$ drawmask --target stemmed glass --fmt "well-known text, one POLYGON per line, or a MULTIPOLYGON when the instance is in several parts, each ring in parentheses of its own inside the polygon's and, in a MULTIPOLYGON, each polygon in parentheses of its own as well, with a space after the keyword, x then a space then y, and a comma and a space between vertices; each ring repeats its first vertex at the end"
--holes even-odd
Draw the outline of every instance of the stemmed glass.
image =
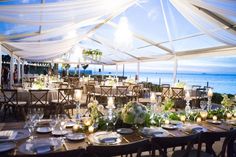
POLYGON ((30 136, 29 140, 32 141, 35 137, 34 135, 33 137, 34 130, 35 132, 36 122, 36 116, 31 112, 33 111, 29 111, 26 117, 27 119, 26 123, 24 127, 24 128, 28 130, 30 134, 30 136))
POLYGON ((207 102, 205 101, 200 101, 200 106, 202 110, 206 110, 205 109, 207 105, 207 102))
POLYGON ((185 108, 185 112, 188 122, 190 120, 190 116, 192 111, 191 112, 191 108, 187 108, 186 110, 185 108))
POLYGON ((50 115, 50 120, 51 120, 49 124, 50 124, 51 131, 53 132, 58 122, 57 116, 55 115, 50 115))

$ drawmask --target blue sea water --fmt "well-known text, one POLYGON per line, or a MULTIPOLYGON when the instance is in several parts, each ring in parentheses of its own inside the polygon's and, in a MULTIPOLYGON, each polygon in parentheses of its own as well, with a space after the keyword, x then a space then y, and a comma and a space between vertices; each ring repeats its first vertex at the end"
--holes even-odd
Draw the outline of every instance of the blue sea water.
MULTIPOLYGON (((208 81, 210 87, 213 87, 214 92, 232 94, 236 94, 236 74, 204 74, 206 73, 200 74, 182 73, 178 73, 177 76, 177 80, 181 81, 179 82, 184 82, 188 85, 197 85, 206 86, 208 81)), ((160 84, 168 83, 169 84, 173 84, 173 74, 171 73, 155 73, 141 72, 140 75, 140 81, 145 81, 152 82, 158 85, 160 80, 160 84)), ((134 78, 136 74, 135 72, 125 72, 124 75, 128 77, 129 78, 134 78)), ((113 72, 104 72, 104 74, 109 74, 114 75, 117 73, 113 72)), ((123 75, 120 71, 117 75, 122 76, 123 75)), ((93 74, 102 74, 97 72, 93 74)))

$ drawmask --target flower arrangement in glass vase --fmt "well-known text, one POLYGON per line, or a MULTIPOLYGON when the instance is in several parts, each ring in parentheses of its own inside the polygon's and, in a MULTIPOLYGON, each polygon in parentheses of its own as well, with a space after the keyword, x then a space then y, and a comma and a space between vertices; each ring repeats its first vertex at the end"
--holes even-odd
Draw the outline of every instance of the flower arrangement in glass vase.
POLYGON ((123 122, 124 123, 134 125, 141 125, 145 123, 145 120, 148 115, 147 109, 146 106, 142 105, 141 103, 135 102, 128 102, 123 108, 121 112, 121 119, 123 122))
POLYGON ((93 102, 89 103, 87 107, 88 107, 88 110, 93 123, 95 123, 98 119, 99 118, 104 115, 104 107, 103 105, 99 105, 98 101, 94 100, 93 102))

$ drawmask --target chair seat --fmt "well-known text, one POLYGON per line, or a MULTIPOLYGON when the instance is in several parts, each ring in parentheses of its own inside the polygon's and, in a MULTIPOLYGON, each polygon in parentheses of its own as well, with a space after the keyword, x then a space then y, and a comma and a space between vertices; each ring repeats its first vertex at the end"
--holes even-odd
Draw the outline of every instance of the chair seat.
MULTIPOLYGON (((172 155, 172 157, 183 157, 185 153, 185 150, 176 150, 178 151, 174 151, 172 155)), ((214 156, 205 152, 201 151, 200 153, 200 157, 212 157, 214 156)), ((190 151, 190 152, 188 156, 191 157, 197 157, 197 150, 194 150, 190 151)))
MULTIPOLYGON (((27 102, 23 101, 18 101, 18 107, 19 106, 23 106, 27 104, 27 102)), ((12 105, 12 103, 15 104, 17 104, 17 102, 15 101, 11 102, 8 102, 9 105, 12 105)))
POLYGON ((35 101, 32 101, 31 104, 34 105, 44 105, 44 104, 48 105, 49 103, 45 101, 40 101, 42 102, 38 101, 39 102, 35 101))

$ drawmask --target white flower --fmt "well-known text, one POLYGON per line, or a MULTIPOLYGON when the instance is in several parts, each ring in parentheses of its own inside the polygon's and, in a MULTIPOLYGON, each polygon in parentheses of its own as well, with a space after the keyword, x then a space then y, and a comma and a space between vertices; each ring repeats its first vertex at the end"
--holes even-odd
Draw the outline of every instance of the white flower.
POLYGON ((98 105, 97 109, 98 109, 99 112, 103 112, 104 110, 104 106, 102 105, 98 105))
POLYGON ((92 103, 88 103, 87 107, 90 108, 95 104, 92 103))
POLYGON ((96 105, 98 105, 98 101, 96 100, 95 100, 92 102, 96 105))

